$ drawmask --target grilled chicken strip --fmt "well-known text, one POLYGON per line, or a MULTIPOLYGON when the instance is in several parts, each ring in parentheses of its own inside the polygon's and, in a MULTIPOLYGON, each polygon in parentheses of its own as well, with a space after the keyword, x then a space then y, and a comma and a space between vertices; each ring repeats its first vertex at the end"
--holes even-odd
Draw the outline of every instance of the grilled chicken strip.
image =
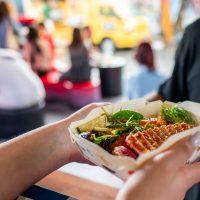
POLYGON ((163 125, 159 127, 151 128, 145 131, 140 131, 135 134, 134 133, 130 133, 126 138, 125 141, 127 146, 134 151, 139 154, 147 152, 155 149, 161 145, 166 139, 170 137, 170 136, 185 130, 192 128, 193 126, 189 124, 185 123, 177 123, 175 124, 163 125))

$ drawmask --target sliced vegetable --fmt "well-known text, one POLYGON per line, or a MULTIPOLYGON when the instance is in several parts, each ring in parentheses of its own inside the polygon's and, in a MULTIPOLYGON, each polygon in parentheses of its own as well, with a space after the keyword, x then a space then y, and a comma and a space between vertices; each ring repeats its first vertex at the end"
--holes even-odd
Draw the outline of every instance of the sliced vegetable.
POLYGON ((109 128, 120 128, 127 127, 126 123, 113 123, 115 124, 110 124, 106 126, 109 128))
POLYGON ((172 107, 163 107, 161 110, 161 116, 167 121, 171 123, 179 123, 184 122, 190 124, 195 124, 195 122, 192 116, 192 114, 183 108, 178 106, 179 105, 176 105, 172 107))
POLYGON ((118 131, 116 135, 118 135, 124 132, 131 131, 133 131, 135 133, 138 131, 142 131, 143 129, 141 125, 137 123, 133 122, 135 123, 128 123, 130 124, 125 123, 121 124, 111 124, 108 126, 106 126, 115 130, 111 131, 113 132, 116 130, 121 132, 119 133, 118 131))
POLYGON ((128 110, 122 110, 114 114, 111 118, 112 121, 129 120, 132 121, 138 121, 142 119, 143 119, 143 115, 137 112, 128 110))
POLYGON ((110 129, 105 127, 106 128, 102 127, 94 127, 92 130, 92 132, 97 133, 94 135, 99 136, 108 135, 112 135, 112 133, 110 129))
POLYGON ((84 132, 88 132, 94 128, 95 127, 106 127, 107 119, 106 115, 101 115, 101 116, 94 119, 88 122, 77 127, 77 131, 80 133, 84 132))

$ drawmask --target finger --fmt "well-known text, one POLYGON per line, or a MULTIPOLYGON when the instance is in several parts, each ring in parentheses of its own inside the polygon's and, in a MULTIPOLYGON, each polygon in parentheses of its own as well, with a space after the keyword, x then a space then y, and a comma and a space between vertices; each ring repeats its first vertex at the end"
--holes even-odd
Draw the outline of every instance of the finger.
POLYGON ((156 162, 159 162, 160 164, 178 169, 178 168, 183 167, 183 166, 188 159, 191 155, 193 153, 194 149, 193 145, 192 145, 190 137, 188 139, 188 137, 182 140, 175 146, 169 150, 161 154, 154 158, 155 163, 156 162))

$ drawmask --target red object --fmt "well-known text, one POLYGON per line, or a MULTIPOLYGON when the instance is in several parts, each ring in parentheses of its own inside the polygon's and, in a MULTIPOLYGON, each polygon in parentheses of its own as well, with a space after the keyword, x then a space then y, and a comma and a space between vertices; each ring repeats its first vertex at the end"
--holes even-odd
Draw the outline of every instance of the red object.
POLYGON ((44 85, 46 92, 46 99, 49 100, 59 100, 63 101, 67 103, 71 106, 74 107, 79 108, 88 104, 92 102, 96 102, 100 100, 101 99, 100 90, 100 85, 96 85, 91 82, 75 83, 74 83, 70 81, 59 81, 60 73, 56 71, 52 72, 49 72, 45 77, 44 75, 41 79, 44 85))
POLYGON ((19 22, 24 25, 29 25, 35 22, 35 19, 31 18, 28 18, 24 16, 20 16, 18 19, 19 22))
POLYGON ((135 159, 137 158, 136 154, 133 153, 132 150, 131 150, 124 146, 118 146, 114 148, 113 153, 116 155, 123 156, 127 156, 132 158, 135 159))
POLYGON ((133 170, 129 170, 128 173, 128 175, 131 175, 135 172, 133 170))

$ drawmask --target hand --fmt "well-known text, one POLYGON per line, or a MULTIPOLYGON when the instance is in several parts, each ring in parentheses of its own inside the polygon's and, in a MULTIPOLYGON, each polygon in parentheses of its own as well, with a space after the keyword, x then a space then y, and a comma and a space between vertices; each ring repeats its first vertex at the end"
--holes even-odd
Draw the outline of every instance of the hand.
POLYGON ((39 128, 8 141, 0 145, 0 198, 5 200, 10 199, 14 199, 20 194, 32 185, 37 182, 50 173, 59 168, 65 164, 69 162, 76 161, 84 161, 76 146, 72 144, 71 140, 70 135, 67 131, 67 128, 71 122, 77 120, 81 117, 85 116, 90 110, 98 106, 102 106, 102 104, 91 104, 82 109, 64 120, 47 125, 39 128))
MULTIPOLYGON (((183 200, 186 192, 191 186, 200 181, 200 163, 188 164, 184 164, 190 156, 194 150, 191 140, 187 139, 180 142, 176 147, 158 155, 146 164, 140 169, 135 172, 128 180, 123 188, 118 195, 117 200, 147 200, 170 200, 168 199, 177 200, 183 200)), ((199 140, 194 140, 198 142, 199 144, 199 140)), ((200 138, 200 135, 197 136, 200 138)))
MULTIPOLYGON (((84 107, 73 114, 68 118, 66 120, 68 125, 66 126, 69 126, 71 122, 80 120, 87 116, 91 110, 95 108, 104 106, 109 104, 111 103, 93 103, 84 107)), ((69 162, 80 162, 92 164, 90 161, 86 160, 78 149, 78 147, 74 144, 72 143, 69 132, 68 135, 68 139, 70 147, 70 155, 69 162)))

